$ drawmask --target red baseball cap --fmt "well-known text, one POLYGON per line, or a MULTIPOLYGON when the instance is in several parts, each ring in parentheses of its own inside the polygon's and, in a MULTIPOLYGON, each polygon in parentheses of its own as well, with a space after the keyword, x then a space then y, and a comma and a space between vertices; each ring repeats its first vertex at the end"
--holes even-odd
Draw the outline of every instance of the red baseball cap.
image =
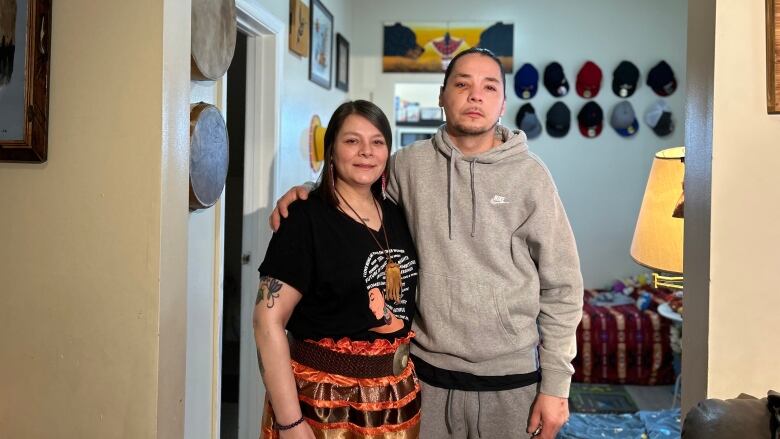
POLYGON ((602 71, 596 64, 591 61, 587 61, 580 70, 577 75, 576 84, 576 90, 579 96, 588 99, 596 97, 600 89, 602 80, 602 71))

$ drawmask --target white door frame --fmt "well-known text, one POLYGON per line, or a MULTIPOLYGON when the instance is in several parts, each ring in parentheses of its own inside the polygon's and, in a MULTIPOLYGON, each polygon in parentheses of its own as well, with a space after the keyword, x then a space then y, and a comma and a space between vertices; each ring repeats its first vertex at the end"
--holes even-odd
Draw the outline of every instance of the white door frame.
POLYGON ((273 195, 279 178, 274 162, 279 143, 280 127, 280 95, 286 28, 285 24, 261 6, 259 0, 236 0, 238 28, 247 34, 246 115, 244 170, 244 217, 242 253, 250 255, 248 263, 242 266, 240 367, 239 390, 239 439, 256 439, 259 435, 265 390, 259 373, 252 324, 252 315, 255 303, 257 270, 271 234, 266 222, 268 208, 273 201, 273 195))

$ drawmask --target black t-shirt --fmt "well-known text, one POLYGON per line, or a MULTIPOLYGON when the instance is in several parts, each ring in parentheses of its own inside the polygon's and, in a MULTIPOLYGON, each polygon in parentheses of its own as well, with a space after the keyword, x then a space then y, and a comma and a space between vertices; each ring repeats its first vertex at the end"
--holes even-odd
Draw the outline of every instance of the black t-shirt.
POLYGON ((386 255, 368 233, 372 232, 383 247, 387 247, 383 230, 375 232, 325 202, 315 189, 307 200, 296 201, 289 208, 289 214, 271 240, 264 260, 259 269, 260 275, 275 278, 295 288, 303 295, 287 324, 288 331, 297 339, 349 338, 353 340, 372 341, 379 338, 391 340, 405 336, 410 328, 415 309, 418 270, 417 255, 402 211, 389 200, 380 201, 392 259, 400 265, 402 281, 400 302, 384 299, 386 255))

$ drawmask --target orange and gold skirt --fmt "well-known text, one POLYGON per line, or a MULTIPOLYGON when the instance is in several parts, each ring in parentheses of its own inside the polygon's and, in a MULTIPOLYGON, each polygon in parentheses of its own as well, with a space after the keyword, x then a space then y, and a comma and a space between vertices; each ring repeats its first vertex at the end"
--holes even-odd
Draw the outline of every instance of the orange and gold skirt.
MULTIPOLYGON (((415 374, 413 364, 410 360, 398 375, 390 375, 373 378, 357 378, 325 372, 292 359, 291 363, 303 416, 318 439, 413 439, 419 436, 420 408, 420 386, 415 374)), ((352 341, 346 338, 336 341, 325 339, 318 342, 308 341, 304 343, 314 343, 319 347, 343 354, 373 356, 382 356, 395 353, 401 344, 408 343, 413 336, 412 332, 407 337, 392 342, 385 340, 377 340, 373 342, 352 341)), ((273 428, 273 410, 267 396, 261 430, 261 439, 279 439, 279 432, 273 428)))

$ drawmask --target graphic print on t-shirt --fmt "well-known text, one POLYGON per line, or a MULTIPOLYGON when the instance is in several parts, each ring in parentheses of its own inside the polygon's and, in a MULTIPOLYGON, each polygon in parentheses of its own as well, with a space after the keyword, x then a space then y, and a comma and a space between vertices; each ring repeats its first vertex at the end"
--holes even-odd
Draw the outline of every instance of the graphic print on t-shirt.
POLYGON ((414 290, 410 292, 406 280, 417 275, 415 268, 417 264, 416 260, 409 257, 403 249, 389 249, 391 259, 399 264, 401 273, 401 283, 400 298, 398 302, 386 299, 384 294, 386 283, 385 270, 387 259, 384 251, 377 251, 370 253, 366 260, 363 271, 363 277, 365 281, 369 300, 369 308, 377 319, 384 319, 384 324, 371 329, 371 331, 384 334, 395 332, 403 328, 404 324, 403 320, 409 321, 411 317, 407 311, 407 306, 409 294, 415 294, 414 290))

